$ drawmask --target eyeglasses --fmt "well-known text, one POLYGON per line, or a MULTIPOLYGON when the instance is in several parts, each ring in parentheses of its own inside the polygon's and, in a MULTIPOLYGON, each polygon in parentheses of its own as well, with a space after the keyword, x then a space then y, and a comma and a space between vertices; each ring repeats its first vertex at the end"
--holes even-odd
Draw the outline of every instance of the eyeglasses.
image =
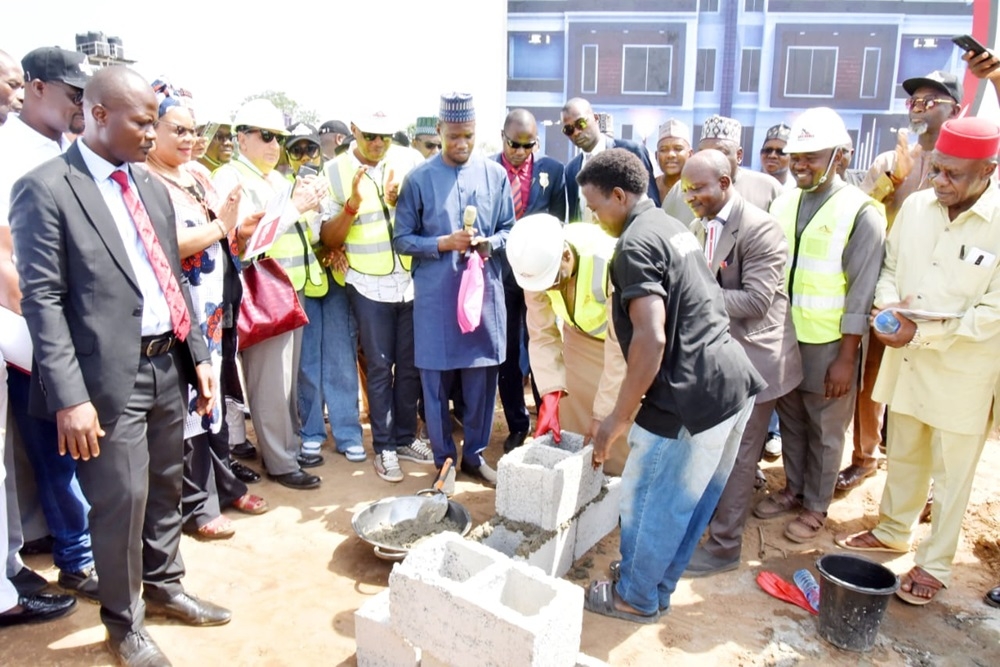
POLYGON ((276 140, 279 145, 283 145, 285 141, 285 136, 271 131, 257 128, 248 128, 243 131, 249 134, 258 133, 261 139, 264 143, 270 143, 276 140))
POLYGON ((61 81, 53 81, 47 83, 57 83, 67 92, 67 96, 74 105, 79 106, 82 104, 83 98, 83 90, 81 89, 61 81))
POLYGON ((423 141, 424 148, 427 150, 440 150, 442 146, 441 142, 423 141))
POLYGON ((374 141, 377 139, 381 139, 385 143, 390 142, 393 136, 389 134, 367 133, 362 131, 361 135, 365 140, 369 142, 374 141))
POLYGON ((232 142, 234 137, 232 133, 226 132, 217 132, 214 136, 214 140, 220 143, 232 142))
POLYGON ((763 148, 763 146, 760 150, 760 155, 765 156, 776 156, 781 157, 785 155, 784 149, 773 147, 763 148))
POLYGON ((938 105, 943 104, 957 104, 954 100, 943 98, 917 98, 911 97, 906 100, 905 105, 908 110, 923 111, 929 111, 938 105))
POLYGON ((162 123, 172 127, 173 129, 173 133, 179 138, 184 138, 189 136, 194 137, 197 132, 195 128, 182 126, 172 122, 161 119, 157 121, 156 125, 162 123))
POLYGON ((504 140, 508 147, 514 150, 522 149, 531 150, 534 148, 537 143, 537 141, 526 142, 522 143, 516 142, 505 136, 504 135, 504 140))
POLYGON ((588 126, 588 119, 581 117, 571 124, 565 124, 562 128, 562 133, 568 137, 572 137, 578 130, 581 131, 585 130, 588 126))
POLYGON ((313 159, 319 155, 320 151, 320 147, 310 142, 303 141, 286 148, 289 157, 296 160, 301 160, 306 157, 313 159))

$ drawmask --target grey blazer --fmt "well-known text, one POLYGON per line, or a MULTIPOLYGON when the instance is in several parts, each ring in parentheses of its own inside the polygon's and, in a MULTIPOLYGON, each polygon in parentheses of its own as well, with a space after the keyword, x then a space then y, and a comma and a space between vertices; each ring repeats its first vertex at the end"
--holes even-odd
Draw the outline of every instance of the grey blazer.
MULTIPOLYGON (((134 388, 140 357, 143 299, 115 223, 84 161, 76 143, 66 153, 33 169, 15 183, 11 193, 10 220, 23 297, 21 306, 35 347, 29 410, 40 417, 52 417, 56 411, 88 401, 92 402, 103 425, 113 421, 122 413, 134 388)), ((209 360, 208 349, 193 312, 186 279, 181 272, 174 211, 166 189, 143 168, 132 168, 132 176, 161 244, 182 289, 195 326, 179 349, 180 373, 188 382, 195 383, 194 365, 209 360)))
MULTIPOLYGON (((777 399, 798 386, 802 379, 802 366, 787 294, 784 284, 784 275, 788 252, 787 240, 779 222, 770 214, 747 202, 734 190, 731 212, 717 243, 710 269, 723 289, 726 309, 730 317, 730 334, 742 345, 755 369, 764 377, 768 385, 757 397, 757 402, 777 399)), ((704 248, 706 230, 700 220, 695 220, 690 227, 704 248)))

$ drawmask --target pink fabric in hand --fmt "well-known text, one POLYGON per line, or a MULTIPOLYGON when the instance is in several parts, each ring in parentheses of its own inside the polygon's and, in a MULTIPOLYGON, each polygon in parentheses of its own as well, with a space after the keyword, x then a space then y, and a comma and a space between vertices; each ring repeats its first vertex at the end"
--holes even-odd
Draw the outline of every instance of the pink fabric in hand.
POLYGON ((467 266, 462 276, 458 297, 457 312, 458 322, 462 333, 469 333, 473 331, 480 325, 484 295, 484 278, 483 274, 484 262, 478 252, 472 251, 467 261, 467 266))

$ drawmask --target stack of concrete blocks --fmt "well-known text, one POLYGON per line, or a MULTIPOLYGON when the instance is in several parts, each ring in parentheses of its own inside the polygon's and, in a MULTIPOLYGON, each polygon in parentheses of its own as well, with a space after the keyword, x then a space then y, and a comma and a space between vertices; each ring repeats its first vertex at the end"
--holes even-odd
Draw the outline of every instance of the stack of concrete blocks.
POLYGON ((551 434, 527 442, 502 458, 499 463, 496 496, 496 516, 487 524, 476 529, 473 537, 511 557, 538 567, 550 575, 560 577, 570 570, 571 565, 618 525, 622 479, 608 477, 592 466, 593 446, 583 446, 583 436, 563 430, 560 443, 555 443, 551 434))
POLYGON ((448 531, 429 538, 414 548, 403 562, 395 565, 389 579, 389 589, 369 600, 355 615, 358 666, 363 667, 572 667, 604 664, 579 653, 582 625, 583 589, 566 581, 547 576, 537 569, 515 561, 496 551, 448 531))

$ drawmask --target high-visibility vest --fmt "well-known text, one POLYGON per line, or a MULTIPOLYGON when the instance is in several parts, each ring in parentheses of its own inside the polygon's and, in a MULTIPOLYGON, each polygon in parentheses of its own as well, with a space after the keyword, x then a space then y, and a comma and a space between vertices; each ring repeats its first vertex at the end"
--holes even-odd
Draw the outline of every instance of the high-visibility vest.
MULTIPOLYGON (((360 273, 377 276, 384 276, 392 273, 394 266, 394 252, 392 248, 392 231, 394 223, 395 207, 384 201, 385 179, 391 169, 394 173, 394 179, 401 181, 408 171, 406 167, 394 164, 392 158, 395 147, 390 147, 382 161, 382 183, 376 183, 372 177, 363 176, 359 185, 362 200, 357 214, 351 225, 345 240, 345 251, 350 267, 360 273)), ((353 180, 357 169, 351 151, 346 151, 332 160, 327 169, 332 195, 337 202, 346 202, 351 197, 353 180)), ((411 266, 411 257, 399 254, 400 263, 404 270, 409 271, 411 266)))
POLYGON ((820 344, 841 339, 841 321, 844 313, 847 290, 847 280, 842 257, 857 217, 863 208, 873 205, 873 200, 856 187, 848 185, 839 189, 821 207, 807 224, 801 234, 797 234, 797 219, 802 190, 797 189, 783 193, 771 203, 770 211, 781 223, 788 241, 789 254, 785 269, 785 278, 791 302, 792 316, 798 340, 803 343, 820 344))
POLYGON ((597 224, 580 222, 567 226, 565 239, 576 251, 578 262, 576 276, 575 309, 571 318, 560 289, 547 290, 554 311, 560 317, 586 335, 601 340, 605 338, 607 327, 606 305, 608 294, 610 261, 617 241, 602 230, 597 224))
MULTIPOLYGON (((305 296, 320 297, 328 293, 329 285, 326 274, 312 250, 310 227, 299 220, 277 239, 265 255, 276 259, 283 268, 297 291, 304 290, 305 296)), ((239 171, 241 183, 254 201, 255 206, 262 207, 276 194, 272 185, 258 173, 239 159, 234 159, 219 169, 231 166, 239 171)))

